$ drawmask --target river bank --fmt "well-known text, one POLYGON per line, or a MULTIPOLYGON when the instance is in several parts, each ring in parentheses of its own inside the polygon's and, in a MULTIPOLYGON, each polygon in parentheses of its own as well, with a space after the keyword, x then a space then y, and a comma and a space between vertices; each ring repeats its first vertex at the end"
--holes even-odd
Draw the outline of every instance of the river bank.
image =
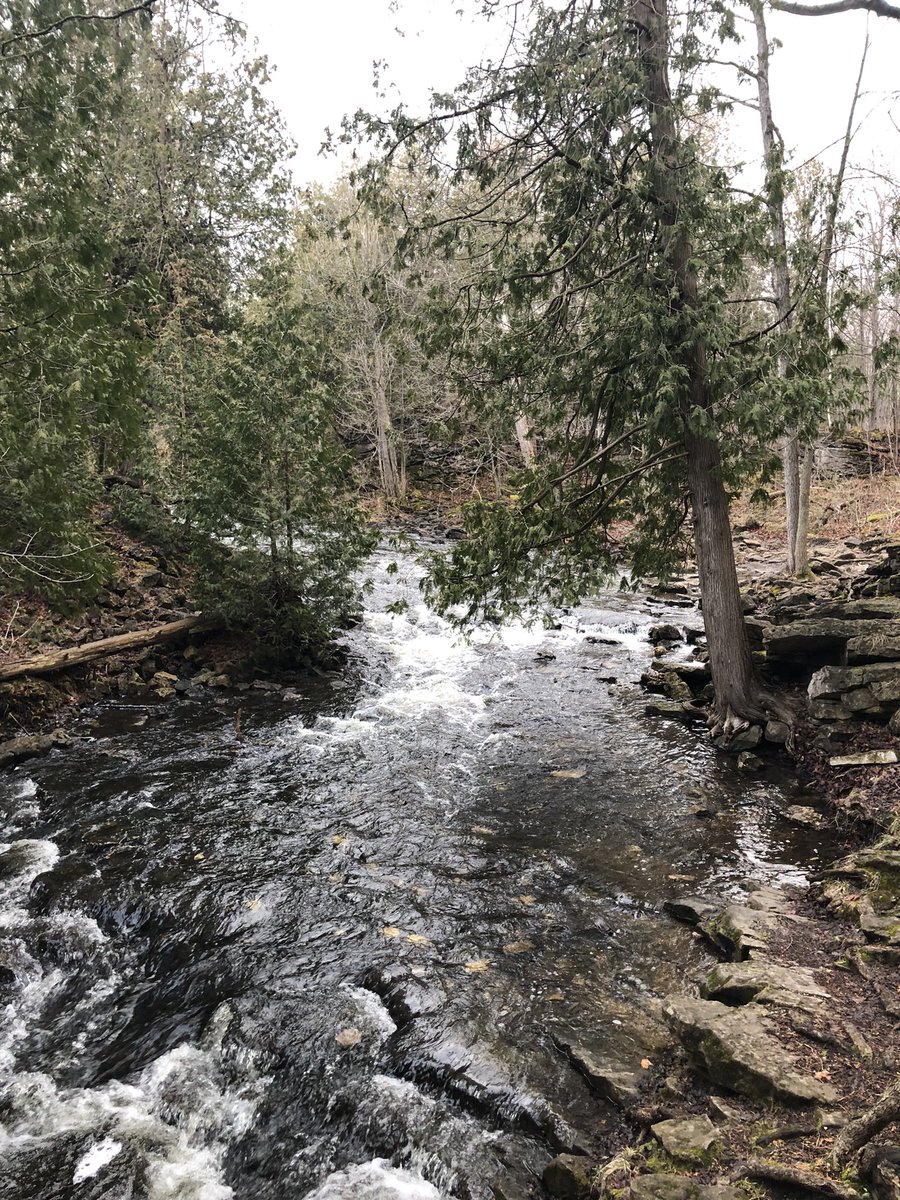
MULTIPOLYGON (((900 809, 898 720, 894 681, 898 667, 897 546, 884 536, 816 539, 812 577, 799 584, 777 578, 778 544, 755 524, 735 532, 748 621, 756 637, 761 669, 769 685, 784 689, 803 716, 794 731, 757 727, 744 734, 738 762, 749 773, 762 769, 765 756, 787 739, 799 782, 821 805, 797 804, 788 812, 799 824, 838 830, 850 849, 815 875, 808 889, 750 889, 738 904, 711 894, 679 896, 666 903, 667 912, 687 923, 721 961, 695 978, 690 990, 663 998, 662 1015, 672 1038, 666 1049, 614 1093, 633 1129, 611 1157, 593 1166, 568 1154, 553 1160, 543 1178, 550 1193, 560 1197, 629 1196, 636 1200, 736 1200, 747 1195, 855 1197, 862 1192, 882 1200, 900 1197, 900 1152, 894 1127, 900 1116, 900 809)), ((702 647, 686 659, 672 660, 667 652, 681 635, 677 625, 660 633, 660 658, 643 678, 646 687, 668 698, 647 711, 690 723, 708 695, 702 647)), ((578 1060, 601 1094, 610 1095, 610 1080, 586 1054, 578 1060)), ((695 581, 687 578, 664 590, 669 599, 693 596, 695 581)), ((715 817, 716 802, 703 797, 697 815, 715 817)))

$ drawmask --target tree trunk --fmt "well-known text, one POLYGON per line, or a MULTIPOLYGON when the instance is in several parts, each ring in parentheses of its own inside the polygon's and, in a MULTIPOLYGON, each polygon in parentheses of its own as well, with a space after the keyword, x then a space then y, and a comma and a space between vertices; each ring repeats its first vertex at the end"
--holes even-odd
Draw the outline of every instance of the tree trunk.
POLYGON ((386 497, 391 501, 401 500, 405 493, 405 473, 398 463, 393 426, 387 396, 386 373, 383 347, 381 341, 381 329, 375 331, 372 349, 372 364, 371 381, 375 414, 375 439, 380 481, 386 497))
MULTIPOLYGON (((771 269, 776 312, 781 331, 785 332, 791 327, 792 295, 787 249, 781 140, 774 122, 769 81, 769 46, 762 0, 751 0, 757 40, 757 87, 765 170, 765 194, 772 228, 773 256, 771 269)), ((787 571, 791 576, 805 569, 798 566, 798 549, 804 561, 806 557, 806 541, 798 537, 802 490, 800 468, 800 450, 798 434, 794 428, 784 438, 782 456, 785 492, 787 571)), ((779 378, 786 378, 789 368, 788 358, 782 352, 777 364, 779 378)))
POLYGON ((787 553, 786 570, 789 575, 797 575, 797 532, 800 507, 800 452, 799 439, 796 432, 791 432, 784 439, 782 456, 786 513, 786 547, 787 553))
POLYGON ((176 621, 152 626, 77 646, 69 647, 27 659, 0 664, 0 682, 28 676, 48 674, 91 662, 121 652, 144 647, 158 642, 173 640, 188 633, 208 631, 216 628, 216 624, 198 614, 176 621))
POLYGON ((811 485, 815 453, 813 444, 809 444, 804 447, 799 474, 798 508, 794 547, 794 574, 799 575, 809 575, 809 518, 811 485))
POLYGON ((668 77, 668 31, 667 0, 635 0, 634 12, 644 59, 651 114, 651 169, 665 256, 670 269, 685 330, 684 364, 689 382, 680 406, 700 589, 715 697, 710 723, 713 736, 731 737, 739 728, 776 710, 776 703, 765 696, 755 671, 746 634, 733 549, 728 498, 721 472, 721 454, 717 441, 696 431, 695 412, 708 413, 713 408, 709 385, 706 344, 697 327, 698 283, 689 233, 679 220, 682 162, 668 77))
POLYGON ((518 445, 526 468, 532 468, 536 458, 536 450, 535 441, 532 435, 528 418, 523 414, 516 416, 515 425, 515 432, 518 445))

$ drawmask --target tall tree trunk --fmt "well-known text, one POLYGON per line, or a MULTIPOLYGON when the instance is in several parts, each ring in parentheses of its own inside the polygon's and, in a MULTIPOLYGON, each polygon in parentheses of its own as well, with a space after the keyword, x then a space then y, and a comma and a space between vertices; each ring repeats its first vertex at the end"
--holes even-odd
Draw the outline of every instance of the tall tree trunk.
POLYGON ((796 555, 798 522, 800 506, 800 449, 799 438, 796 432, 789 432, 784 439, 782 451, 782 459, 785 494, 786 520, 786 570, 789 575, 797 575, 797 562, 796 555))
POLYGON ((531 433, 529 421, 523 413, 516 417, 515 424, 515 432, 519 448, 525 467, 530 468, 534 464, 536 457, 536 450, 535 441, 531 433))
POLYGON ((767 697, 758 679, 751 656, 744 622, 731 533, 728 498, 721 472, 721 453, 716 439, 697 432, 694 411, 709 412, 712 408, 705 341, 697 327, 698 284, 689 234, 679 216, 683 165, 668 76, 668 23, 667 0, 635 0, 633 8, 645 65, 651 114, 651 161, 654 191, 666 257, 685 324, 684 364, 690 381, 680 407, 701 596, 716 703, 710 721, 713 736, 725 735, 726 740, 751 720, 762 719, 777 708, 774 700, 767 697))
POLYGON ((394 440, 394 431, 388 402, 383 349, 380 338, 380 332, 376 332, 373 348, 373 395, 376 423, 375 436, 378 465, 383 491, 390 501, 402 500, 405 493, 405 472, 398 463, 397 449, 394 440))
POLYGON ((794 551, 795 570, 798 575, 809 575, 809 528, 810 498, 815 452, 814 445, 810 443, 804 447, 803 456, 800 468, 797 522, 794 551))
MULTIPOLYGON (((792 296, 787 251, 786 227, 784 207, 783 160, 781 140, 773 117, 769 77, 769 45, 762 0, 751 0, 750 5, 753 15, 757 40, 757 87, 765 171, 765 195, 770 217, 773 246, 773 256, 771 270, 776 312, 781 331, 786 332, 791 326, 792 296)), ((785 435, 782 451, 786 514, 787 572, 792 575, 797 573, 798 529, 801 506, 800 446, 796 429, 792 429, 785 435)), ((780 354, 777 366, 779 377, 786 378, 789 366, 786 354, 780 354)))

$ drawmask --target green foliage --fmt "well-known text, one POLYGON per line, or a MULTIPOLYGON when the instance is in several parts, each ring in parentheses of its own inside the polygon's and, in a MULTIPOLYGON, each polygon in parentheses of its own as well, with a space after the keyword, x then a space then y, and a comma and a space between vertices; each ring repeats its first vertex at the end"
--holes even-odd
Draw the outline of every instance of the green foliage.
POLYGON ((258 280, 255 298, 231 331, 209 341, 202 375, 194 375, 196 424, 192 443, 186 449, 188 493, 184 500, 184 515, 196 536, 203 605, 235 628, 250 632, 269 645, 291 648, 325 640, 355 612, 360 591, 353 578, 373 543, 373 532, 362 522, 351 496, 349 463, 333 432, 334 395, 329 372, 330 349, 327 332, 301 304, 292 301, 287 255, 274 257, 258 280))
POLYGON ((74 22, 36 40, 10 40, 53 22, 63 11, 57 0, 5 0, 0 7, 0 102, 4 115, 0 137, 0 485, 0 570, 14 585, 34 587, 57 599, 96 587, 102 564, 88 518, 97 493, 97 465, 109 441, 125 441, 134 431, 141 345, 137 323, 146 280, 137 271, 126 279, 117 270, 108 216, 96 192, 119 107, 121 82, 128 69, 136 23, 74 22))

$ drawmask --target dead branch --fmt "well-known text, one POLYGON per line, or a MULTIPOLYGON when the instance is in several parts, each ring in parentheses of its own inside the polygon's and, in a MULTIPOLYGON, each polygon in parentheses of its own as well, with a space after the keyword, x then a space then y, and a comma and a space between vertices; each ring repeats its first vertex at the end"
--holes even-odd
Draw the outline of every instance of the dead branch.
POLYGON ((35 675, 45 675, 94 661, 124 651, 141 648, 162 641, 171 641, 191 632, 195 633, 209 631, 217 627, 215 622, 198 614, 177 621, 160 624, 76 646, 67 647, 30 658, 0 665, 0 682, 35 675))

